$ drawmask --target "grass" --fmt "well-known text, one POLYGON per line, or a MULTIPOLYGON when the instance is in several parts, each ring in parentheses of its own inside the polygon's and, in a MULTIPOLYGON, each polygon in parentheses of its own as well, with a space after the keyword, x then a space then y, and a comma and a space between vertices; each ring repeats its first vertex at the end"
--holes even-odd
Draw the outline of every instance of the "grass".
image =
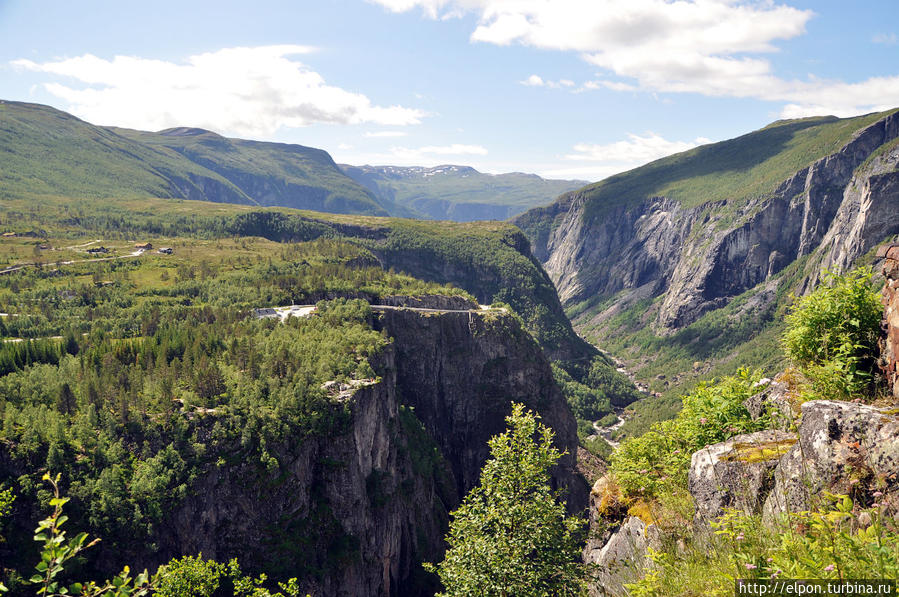
POLYGON ((584 215, 586 224, 595 221, 611 209, 634 204, 652 197, 663 196, 677 200, 686 207, 697 207, 713 201, 727 200, 728 211, 735 210, 751 199, 771 193, 778 185, 796 172, 825 156, 832 154, 848 142, 856 131, 886 116, 891 111, 850 118, 820 117, 776 122, 762 129, 734 139, 707 145, 665 158, 601 181, 582 190, 587 197, 584 215))
POLYGON ((77 198, 123 198, 178 197, 251 205, 278 205, 352 213, 387 215, 388 210, 377 203, 368 191, 344 175, 324 151, 300 146, 227 139, 211 133, 177 136, 95 126, 66 113, 42 105, 1 101, 0 106, 0 145, 3 149, 4 168, 0 173, 0 191, 5 197, 62 196, 77 198))

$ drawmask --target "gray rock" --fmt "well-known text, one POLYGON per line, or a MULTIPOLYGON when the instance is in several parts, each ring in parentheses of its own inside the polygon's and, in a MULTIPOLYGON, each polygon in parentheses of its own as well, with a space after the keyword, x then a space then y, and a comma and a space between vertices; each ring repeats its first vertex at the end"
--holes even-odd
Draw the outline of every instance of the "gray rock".
POLYGON ((789 385, 778 379, 770 382, 759 392, 747 399, 744 404, 753 420, 757 420, 762 417, 767 415, 771 422, 770 427, 788 432, 799 413, 790 398, 789 385))
POLYGON ((623 585, 639 579, 650 562, 648 558, 648 548, 660 549, 661 543, 661 535, 655 525, 646 525, 640 518, 632 516, 625 519, 602 546, 589 544, 584 556, 585 562, 597 565, 597 575, 595 581, 590 588, 590 595, 598 597, 622 597, 627 595, 623 585))
POLYGON ((896 412, 856 403, 820 400, 807 402, 802 405, 802 421, 799 428, 799 441, 781 458, 775 471, 775 485, 764 505, 765 518, 770 521, 780 513, 806 510, 821 505, 821 497, 825 491, 838 494, 848 494, 863 502, 871 501, 870 493, 879 489, 884 495, 878 502, 899 507, 899 419, 896 412))
POLYGON ((899 114, 891 114, 863 128, 839 150, 796 171, 771 192, 736 206, 724 196, 690 208, 690 203, 669 197, 648 195, 630 202, 603 204, 601 217, 590 217, 589 197, 596 192, 590 187, 564 195, 550 206, 532 210, 513 220, 528 232, 534 251, 555 283, 563 304, 576 304, 587 300, 615 296, 615 305, 600 314, 590 314, 592 325, 600 324, 639 300, 663 297, 652 323, 659 333, 671 333, 694 322, 706 312, 722 307, 732 298, 756 286, 760 289, 745 305, 751 310, 740 317, 753 317, 766 313, 777 297, 779 280, 771 279, 790 264, 819 250, 823 257, 804 269, 800 293, 811 288, 821 268, 843 269, 889 235, 899 233, 899 172, 895 172, 899 151, 894 149, 865 163, 875 150, 899 135, 899 114))
POLYGON ((772 430, 739 435, 722 442, 705 447, 692 455, 689 477, 689 490, 696 504, 696 522, 707 522, 723 514, 725 508, 736 508, 748 514, 759 513, 774 483, 772 472, 779 459, 796 441, 796 434, 772 430))

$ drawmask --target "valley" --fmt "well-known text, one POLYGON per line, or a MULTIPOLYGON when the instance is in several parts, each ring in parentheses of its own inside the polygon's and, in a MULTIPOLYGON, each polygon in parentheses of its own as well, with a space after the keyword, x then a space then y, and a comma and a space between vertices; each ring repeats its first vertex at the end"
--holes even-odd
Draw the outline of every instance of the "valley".
MULTIPOLYGON (((23 572, 42 557, 32 529, 51 504, 44 473, 59 474, 71 526, 103 539, 70 574, 109 578, 125 565, 159 572, 195 554, 222 563, 235 557, 247 574, 294 581, 297 591, 326 595, 434 595, 445 576, 423 566, 443 559, 454 515, 479 486, 510 414, 524 408, 548 427, 558 458, 546 471, 547 487, 578 527, 593 528, 584 540, 584 560, 598 565, 591 592, 624 590, 616 564, 644 566, 648 546, 671 557, 701 559, 693 516, 721 516, 717 504, 743 499, 709 490, 694 456, 715 448, 707 466, 738 470, 754 441, 767 475, 739 523, 754 528, 765 500, 809 504, 792 481, 795 453, 825 421, 866 421, 880 443, 892 432, 892 403, 870 350, 882 310, 872 294, 885 280, 857 267, 883 262, 874 252, 899 234, 899 122, 896 110, 849 119, 823 118, 778 122, 738 139, 689 150, 594 184, 566 190, 549 206, 540 197, 559 181, 525 180, 536 187, 529 199, 515 202, 494 187, 457 186, 459 219, 532 208, 506 222, 410 219, 428 204, 410 198, 420 179, 434 180, 437 194, 453 184, 439 175, 488 176, 455 167, 365 172, 366 176, 417 180, 384 196, 351 179, 321 150, 229 139, 201 129, 178 128, 155 133, 97 127, 45 107, 3 102, 0 142, 12 167, 0 174, 0 493, 16 496, 0 510, 0 580, 14 591, 25 591, 23 572), (862 336, 817 342, 838 321, 799 338, 808 345, 864 347, 864 355, 845 349, 821 364, 795 347, 799 306, 809 299, 821 313, 835 297, 820 292, 844 285, 854 293, 848 334, 864 328, 862 336), (637 532, 648 539, 630 553, 612 547, 637 532), (49 155, 41 165, 29 158, 38 146, 49 155), (490 208, 474 207, 495 192, 500 195, 490 208), (691 546, 679 552, 664 541, 691 546)), ((860 508, 873 507, 873 490, 894 497, 893 452, 886 451, 863 484, 848 485, 825 454, 813 465, 834 474, 827 491, 850 491, 860 508)), ((675 584, 673 568, 659 568, 659 581, 675 584)), ((845 424, 846 436, 862 445, 855 422, 845 424)), ((752 547, 768 554, 767 534, 752 547)), ((452 216, 446 204, 428 217, 452 216)), ((744 557, 720 548, 713 557, 744 557)))

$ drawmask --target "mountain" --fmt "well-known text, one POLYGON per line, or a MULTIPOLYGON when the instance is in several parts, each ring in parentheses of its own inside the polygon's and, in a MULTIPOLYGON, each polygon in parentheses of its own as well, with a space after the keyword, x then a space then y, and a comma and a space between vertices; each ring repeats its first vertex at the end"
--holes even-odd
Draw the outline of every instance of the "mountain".
POLYGON ((0 172, 0 189, 6 196, 45 195, 73 197, 164 197, 265 206, 283 206, 337 213, 380 215, 403 212, 388 202, 379 201, 368 191, 344 175, 325 151, 297 145, 229 139, 203 129, 179 128, 153 133, 93 125, 64 112, 41 105, 0 100, 0 146, 4 166, 0 172))
POLYGON ((739 364, 778 365, 777 330, 791 291, 800 294, 815 286, 823 269, 843 270, 860 261, 878 243, 899 232, 895 215, 899 210, 899 114, 894 110, 852 118, 821 117, 777 122, 747 135, 674 155, 565 194, 550 206, 531 210, 514 221, 528 236, 536 256, 544 263, 577 330, 628 362, 656 392, 672 391, 700 375, 728 372, 739 364))
POLYGON ((454 165, 444 165, 431 168, 386 166, 354 166, 339 164, 340 168, 351 178, 368 189, 381 200, 394 202, 411 210, 424 218, 463 221, 483 220, 488 219, 505 220, 533 207, 546 204, 562 193, 581 187, 586 182, 574 180, 547 180, 536 175, 516 172, 496 175, 482 173, 470 167, 454 165))

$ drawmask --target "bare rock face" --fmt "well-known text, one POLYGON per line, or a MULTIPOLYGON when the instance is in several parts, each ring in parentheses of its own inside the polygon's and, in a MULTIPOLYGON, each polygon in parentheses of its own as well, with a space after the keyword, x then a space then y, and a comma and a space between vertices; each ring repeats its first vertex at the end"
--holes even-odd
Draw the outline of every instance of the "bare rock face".
MULTIPOLYGON (((602 217, 586 218, 589 188, 570 193, 552 205, 530 211, 514 220, 529 234, 535 256, 539 256, 556 285, 563 304, 571 305, 590 299, 615 295, 618 305, 664 296, 652 325, 659 334, 669 334, 696 321, 702 314, 724 306, 731 298, 770 280, 794 261, 817 252, 822 256, 799 284, 802 292, 815 284, 819 267, 844 268, 890 235, 899 233, 899 176, 899 147, 875 156, 876 150, 899 136, 899 113, 893 113, 858 131, 850 141, 830 155, 804 167, 778 185, 773 192, 734 206, 726 197, 691 208, 672 198, 649 196, 637 203, 602 206, 602 217)), ((763 287, 757 299, 770 304, 776 296, 776 287, 763 287)))
POLYGON ((807 510, 817 505, 824 491, 840 494, 848 494, 864 502, 870 500, 869 492, 880 491, 885 495, 879 501, 895 506, 899 504, 899 416, 893 411, 857 403, 819 400, 803 403, 798 442, 780 459, 774 473, 775 485, 764 505, 764 514, 767 520, 780 513, 807 510))
POLYGON ((746 400, 744 404, 753 420, 757 420, 766 416, 770 422, 770 428, 788 431, 799 414, 798 408, 792 399, 789 384, 780 376, 767 384, 763 389, 746 400))
MULTIPOLYGON (((564 489, 570 512, 581 512, 587 507, 587 486, 575 470, 577 439, 575 419, 552 378, 550 366, 539 347, 513 316, 501 312, 455 311, 444 312, 391 309, 376 314, 375 327, 394 339, 371 364, 380 379, 328 385, 334 400, 345 401, 349 420, 326 432, 312 432, 267 448, 277 459, 277 467, 268 469, 249 455, 250 448, 236 445, 224 464, 212 464, 192 485, 189 495, 170 512, 155 538, 156 547, 134 546, 126 561, 151 569, 177 555, 199 553, 222 562, 236 556, 247 570, 264 570, 277 578, 299 577, 304 594, 347 597, 432 595, 438 588, 435 577, 424 572, 421 563, 441 561, 450 513, 479 481, 480 470, 489 455, 487 439, 504 431, 512 401, 522 402, 555 431, 555 445, 567 453, 552 473, 554 486, 564 489)), ((121 561, 122 553, 109 554, 107 563, 121 561)))
POLYGON ((599 597, 623 597, 628 594, 623 585, 629 582, 634 582, 642 576, 646 567, 650 562, 648 555, 648 548, 661 549, 660 533, 655 525, 646 525, 639 517, 629 516, 618 527, 612 530, 608 539, 601 547, 595 546, 585 552, 585 561, 589 564, 595 564, 597 568, 597 576, 590 589, 590 594, 599 597))
POLYGON ((882 269, 885 279, 885 283, 882 293, 882 300, 884 307, 884 317, 883 321, 884 335, 880 343, 881 351, 881 367, 888 385, 891 389, 894 396, 899 397, 899 245, 887 245, 878 250, 878 256, 885 258, 882 269))
POLYGON ((796 441, 795 434, 772 430, 766 430, 753 433, 739 435, 722 442, 708 446, 693 454, 689 473, 688 486, 696 505, 695 522, 707 522, 713 520, 724 513, 724 508, 735 508, 749 514, 758 514, 774 484, 773 471, 779 459, 796 441))

